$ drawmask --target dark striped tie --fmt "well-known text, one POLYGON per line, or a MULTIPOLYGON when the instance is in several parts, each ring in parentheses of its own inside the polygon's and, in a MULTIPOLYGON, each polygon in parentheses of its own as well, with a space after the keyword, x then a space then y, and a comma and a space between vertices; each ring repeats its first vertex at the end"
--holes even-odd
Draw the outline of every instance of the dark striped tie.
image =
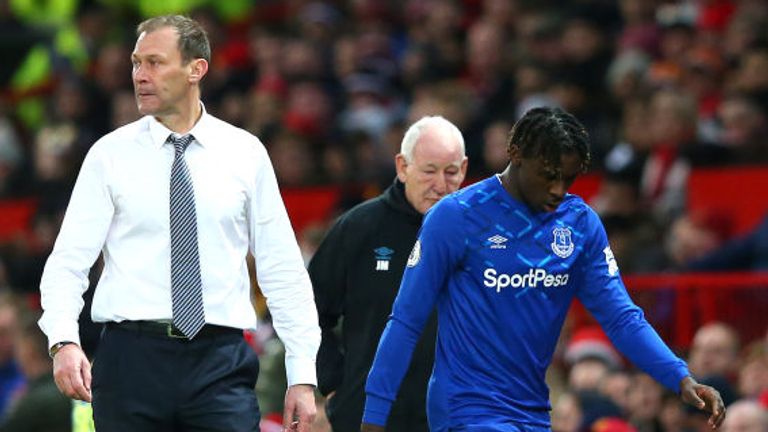
POLYGON ((173 323, 184 335, 191 339, 201 330, 205 323, 198 245, 196 214, 193 183, 184 157, 185 151, 194 138, 191 134, 175 139, 172 134, 167 140, 175 146, 175 156, 172 166, 170 182, 170 224, 171 246, 171 278, 173 323))

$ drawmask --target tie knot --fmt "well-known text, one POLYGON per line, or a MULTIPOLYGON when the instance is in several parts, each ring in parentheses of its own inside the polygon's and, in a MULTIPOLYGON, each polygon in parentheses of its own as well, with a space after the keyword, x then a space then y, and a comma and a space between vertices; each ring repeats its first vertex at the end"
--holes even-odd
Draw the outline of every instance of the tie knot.
POLYGON ((173 144, 175 148, 175 151, 177 154, 184 153, 184 152, 194 139, 193 135, 189 134, 177 138, 172 135, 170 135, 167 141, 173 144))

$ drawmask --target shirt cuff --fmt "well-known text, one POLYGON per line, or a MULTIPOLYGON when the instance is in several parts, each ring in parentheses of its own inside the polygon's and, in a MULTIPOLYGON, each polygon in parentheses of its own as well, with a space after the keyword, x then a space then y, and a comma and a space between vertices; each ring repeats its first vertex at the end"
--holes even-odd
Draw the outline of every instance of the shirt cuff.
POLYGON ((298 384, 307 384, 317 386, 316 366, 314 361, 310 359, 300 358, 292 358, 286 357, 285 362, 286 369, 287 385, 290 386, 298 384))
POLYGON ((380 426, 385 426, 387 420, 391 409, 392 401, 373 395, 367 394, 362 423, 380 426))
POLYGON ((77 322, 71 323, 67 323, 59 322, 58 324, 52 325, 45 321, 45 315, 37 322, 43 332, 45 333, 48 338, 48 346, 49 350, 56 343, 65 341, 74 343, 81 347, 81 343, 79 333, 79 328, 77 322))

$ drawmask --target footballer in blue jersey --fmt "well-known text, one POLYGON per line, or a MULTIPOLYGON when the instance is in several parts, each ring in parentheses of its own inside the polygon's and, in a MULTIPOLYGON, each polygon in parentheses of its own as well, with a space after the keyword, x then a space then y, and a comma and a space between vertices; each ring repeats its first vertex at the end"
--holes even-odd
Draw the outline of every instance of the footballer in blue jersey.
POLYGON ((680 395, 684 401, 711 413, 710 424, 715 428, 722 423, 726 410, 716 389, 697 383, 690 375, 686 364, 672 353, 628 296, 599 217, 581 198, 566 192, 578 175, 584 172, 590 161, 588 136, 583 126, 570 114, 558 108, 536 108, 526 113, 513 127, 508 144, 509 164, 503 173, 486 179, 444 198, 427 214, 403 276, 400 289, 367 380, 362 431, 382 431, 420 332, 435 306, 438 312, 438 334, 434 367, 428 390, 427 411, 431 431, 495 431, 550 430, 549 393, 544 378, 565 318, 573 299, 578 298, 601 324, 615 346, 637 366, 680 395))

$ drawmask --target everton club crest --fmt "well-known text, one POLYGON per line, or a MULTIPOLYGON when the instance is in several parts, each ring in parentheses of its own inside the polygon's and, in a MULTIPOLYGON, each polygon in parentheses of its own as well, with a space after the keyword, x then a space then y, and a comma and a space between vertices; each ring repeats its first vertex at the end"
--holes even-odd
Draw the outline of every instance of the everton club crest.
POLYGON ((572 239, 572 234, 570 228, 559 227, 553 228, 553 241, 551 244, 551 248, 556 255, 562 258, 566 258, 570 256, 575 248, 572 239))

